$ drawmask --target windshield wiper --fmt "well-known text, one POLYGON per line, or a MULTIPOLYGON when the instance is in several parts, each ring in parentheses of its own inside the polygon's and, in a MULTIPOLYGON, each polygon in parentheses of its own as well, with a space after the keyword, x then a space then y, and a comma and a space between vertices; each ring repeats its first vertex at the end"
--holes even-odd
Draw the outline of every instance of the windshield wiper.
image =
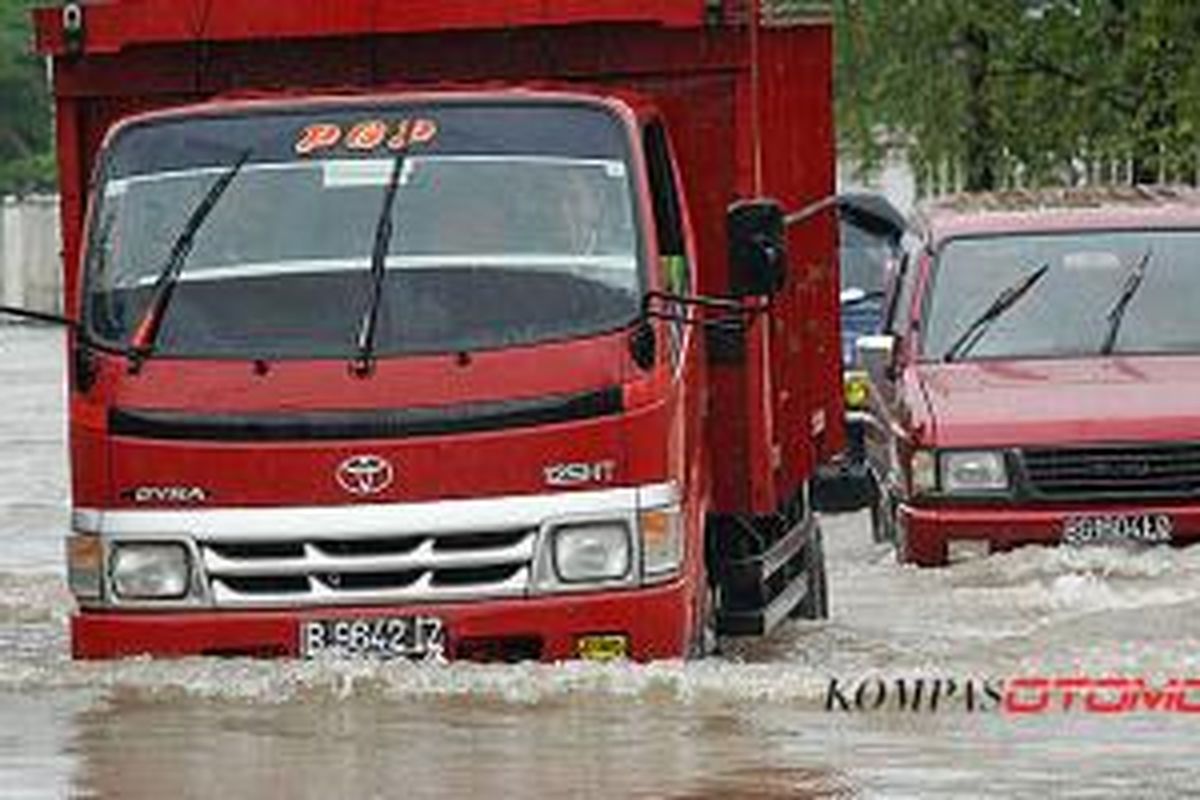
POLYGON ((379 218, 376 227, 370 269, 370 295, 367 307, 361 320, 357 340, 357 353, 351 370, 360 378, 372 374, 374 362, 375 339, 387 268, 386 262, 393 235, 393 210, 405 161, 405 153, 400 153, 395 159, 385 192, 379 218))
POLYGON ((942 361, 949 362, 967 353, 983 338, 991 324, 1010 309, 1036 285, 1049 270, 1049 263, 1042 266, 1000 292, 986 310, 974 320, 942 356, 942 361))
POLYGON ((1128 306, 1140 288, 1144 280, 1147 267, 1152 257, 1152 248, 1148 248, 1144 254, 1128 274, 1120 295, 1108 313, 1107 317, 1109 325, 1104 342, 1101 349, 1101 354, 1108 355, 1113 352, 1128 306))
POLYGON ((135 372, 144 360, 152 355, 165 313, 170 303, 182 268, 192 248, 197 234, 225 192, 244 166, 250 155, 250 150, 244 150, 236 161, 216 180, 193 210, 184 227, 173 243, 170 253, 154 284, 149 304, 131 340, 130 351, 132 355, 131 367, 135 372))

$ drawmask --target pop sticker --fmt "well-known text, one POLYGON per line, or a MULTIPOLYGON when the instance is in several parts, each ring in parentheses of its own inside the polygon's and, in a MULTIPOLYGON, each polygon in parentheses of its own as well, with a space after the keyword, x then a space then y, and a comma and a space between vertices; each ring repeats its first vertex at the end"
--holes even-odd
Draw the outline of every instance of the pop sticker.
POLYGON ((383 120, 369 120, 354 125, 345 136, 345 148, 356 151, 372 151, 382 145, 387 137, 388 127, 383 120))
POLYGON ((379 119, 361 121, 351 126, 344 134, 340 126, 330 123, 317 123, 306 127, 302 132, 295 146, 296 154, 303 156, 334 148, 341 144, 347 150, 357 152, 372 152, 384 146, 393 152, 400 152, 414 145, 428 144, 438 136, 438 124, 433 120, 424 118, 400 120, 392 125, 379 119))
POLYGON ((389 140, 387 144, 388 148, 393 151, 399 151, 416 144, 426 144, 433 141, 438 133, 438 127, 436 121, 429 119, 420 118, 413 120, 405 120, 400 122, 395 133, 389 140))
POLYGON ((296 144, 295 149, 298 155, 308 155, 317 151, 331 148, 337 145, 341 139, 342 132, 340 127, 331 123, 316 123, 305 128, 296 144))

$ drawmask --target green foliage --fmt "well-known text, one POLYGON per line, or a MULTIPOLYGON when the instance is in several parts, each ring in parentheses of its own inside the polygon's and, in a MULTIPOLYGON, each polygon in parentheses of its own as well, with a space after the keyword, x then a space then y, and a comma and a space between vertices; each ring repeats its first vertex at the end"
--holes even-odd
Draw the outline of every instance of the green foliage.
POLYGON ((836 0, 839 117, 844 142, 867 166, 880 156, 880 131, 905 137, 917 165, 961 164, 968 188, 986 189, 1015 178, 1028 185, 1073 181, 1088 164, 1122 162, 1131 165, 1131 179, 1146 183, 1163 177, 1195 181, 1200 137, 1200 3, 1171 0, 836 0))
POLYGON ((46 80, 46 73, 42 60, 33 54, 29 3, 25 0, 0 0, 0 194, 52 188, 54 181, 54 161, 51 155, 51 106, 46 80))

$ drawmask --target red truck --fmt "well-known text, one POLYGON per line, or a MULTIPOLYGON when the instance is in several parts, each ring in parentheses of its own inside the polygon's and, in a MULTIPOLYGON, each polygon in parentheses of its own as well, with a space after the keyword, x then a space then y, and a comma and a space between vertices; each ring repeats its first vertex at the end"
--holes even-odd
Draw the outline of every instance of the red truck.
POLYGON ((1081 189, 955 197, 934 203, 918 216, 902 266, 893 281, 883 336, 861 340, 860 350, 871 369, 875 407, 867 445, 880 494, 872 517, 878 539, 895 539, 900 560, 927 566, 1025 544, 1176 544, 1200 541, 1200 418, 1194 405, 1198 369, 1195 300, 1200 280, 1194 257, 1200 244, 1200 196, 1193 190, 1142 187, 1135 189, 1081 189))
POLYGON ((36 11, 37 45, 53 59, 69 335, 73 529, 66 544, 75 657, 163 655, 451 657, 461 659, 672 658, 708 652, 718 634, 763 635, 789 616, 823 617, 827 605, 821 539, 807 493, 816 465, 842 446, 834 219, 830 213, 785 217, 834 191, 830 24, 821 4, 690 0, 385 0, 375 3, 112 0, 36 11))

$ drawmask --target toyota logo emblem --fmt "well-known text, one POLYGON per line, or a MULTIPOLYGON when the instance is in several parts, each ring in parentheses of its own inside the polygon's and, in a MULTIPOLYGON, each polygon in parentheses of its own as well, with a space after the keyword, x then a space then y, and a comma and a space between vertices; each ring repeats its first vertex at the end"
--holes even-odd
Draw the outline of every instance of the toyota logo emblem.
POLYGON ((343 461, 337 468, 336 477, 338 484, 347 492, 356 496, 370 496, 384 491, 392 484, 395 476, 394 468, 388 460, 376 455, 357 455, 343 461))

